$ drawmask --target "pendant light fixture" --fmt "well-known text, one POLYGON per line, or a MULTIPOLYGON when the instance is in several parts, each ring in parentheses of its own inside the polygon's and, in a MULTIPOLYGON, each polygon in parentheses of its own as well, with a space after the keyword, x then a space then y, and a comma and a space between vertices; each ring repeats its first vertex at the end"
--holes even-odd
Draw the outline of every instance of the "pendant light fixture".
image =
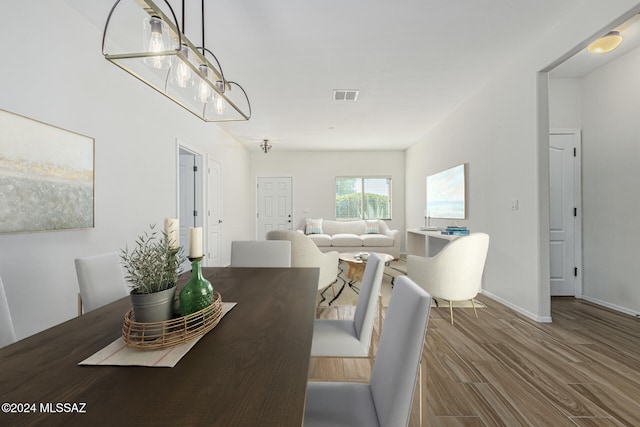
POLYGON ((209 122, 238 121, 249 120, 251 116, 251 106, 245 90, 237 83, 226 79, 219 61, 216 57, 205 45, 205 27, 204 0, 201 1, 202 31, 202 46, 195 46, 184 34, 185 7, 182 0, 182 27, 178 22, 173 9, 167 0, 162 8, 151 0, 117 0, 110 10, 103 33, 102 52, 105 58, 203 120, 209 122))
POLYGON ((267 154, 270 150, 273 147, 269 144, 269 140, 268 139, 264 139, 262 143, 261 142, 260 147, 265 154, 267 154))
POLYGON ((601 54, 606 53, 612 51, 618 47, 622 43, 623 39, 618 31, 612 31, 600 38, 595 41, 588 46, 588 51, 595 54, 601 54))

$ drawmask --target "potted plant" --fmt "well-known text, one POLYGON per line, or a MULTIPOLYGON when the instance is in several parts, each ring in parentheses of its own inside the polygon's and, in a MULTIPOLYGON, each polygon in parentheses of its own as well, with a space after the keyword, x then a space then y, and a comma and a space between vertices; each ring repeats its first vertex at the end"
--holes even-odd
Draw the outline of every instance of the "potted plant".
POLYGON ((131 289, 130 293, 135 319, 139 322, 156 322, 170 319, 173 314, 173 306, 178 276, 182 271, 182 266, 186 258, 182 247, 178 247, 175 241, 169 241, 166 231, 161 235, 154 229, 156 225, 150 225, 150 231, 146 231, 139 235, 132 250, 127 247, 121 250, 120 257, 126 273, 125 278, 129 283, 131 289))

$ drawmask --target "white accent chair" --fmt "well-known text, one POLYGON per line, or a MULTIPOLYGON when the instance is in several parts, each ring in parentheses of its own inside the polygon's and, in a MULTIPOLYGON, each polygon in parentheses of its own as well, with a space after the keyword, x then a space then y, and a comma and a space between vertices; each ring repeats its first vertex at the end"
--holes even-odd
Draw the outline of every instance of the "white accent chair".
POLYGON ((416 380, 418 376, 430 310, 431 296, 406 276, 401 276, 396 279, 373 368, 369 384, 342 382, 308 382, 304 420, 304 427, 333 426, 399 427, 408 425, 411 411, 416 380))
POLYGON ((16 342, 16 337, 12 319, 2 280, 0 276, 0 348, 16 342))
POLYGON ((232 241, 231 250, 231 267, 291 267, 291 241, 232 241))
POLYGON ((424 257, 412 255, 407 255, 407 275, 432 295, 435 300, 442 299, 449 301, 451 325, 453 322, 453 301, 463 301, 470 300, 476 317, 477 313, 473 299, 479 292, 481 288, 482 277, 489 245, 489 236, 484 233, 473 233, 467 236, 460 237, 452 241, 433 257, 424 257))
POLYGON ((366 357, 370 356, 371 340, 376 312, 383 276, 385 264, 382 258, 377 253, 371 253, 366 265, 353 319, 349 320, 319 319, 315 320, 312 345, 311 356, 320 357, 366 357))
POLYGON ((338 252, 329 252, 325 253, 321 252, 312 240, 305 235, 296 231, 280 230, 270 230, 266 236, 266 240, 287 240, 291 242, 291 267, 314 267, 320 270, 319 274, 318 289, 320 290, 328 287, 337 281, 338 271, 338 260, 339 256, 338 252))
POLYGON ((78 310, 78 315, 82 315, 82 308, 86 313, 126 296, 129 294, 118 254, 115 252, 75 259, 75 266, 79 285, 80 295, 78 310))

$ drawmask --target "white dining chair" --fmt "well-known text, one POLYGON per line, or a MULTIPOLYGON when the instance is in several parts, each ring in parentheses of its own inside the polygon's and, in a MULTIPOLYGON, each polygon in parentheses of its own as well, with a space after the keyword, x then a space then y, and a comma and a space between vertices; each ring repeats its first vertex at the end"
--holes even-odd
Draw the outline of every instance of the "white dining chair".
POLYGON ((369 384, 363 383, 335 382, 309 382, 307 386, 307 397, 304 418, 304 427, 333 426, 399 427, 408 425, 415 388, 419 370, 430 311, 431 295, 406 276, 401 276, 396 279, 373 367, 369 384))
POLYGON ((460 237, 452 241, 433 257, 424 257, 412 255, 407 255, 407 275, 431 294, 437 303, 439 298, 449 302, 450 320, 452 325, 454 324, 453 309, 453 302, 470 300, 476 317, 478 317, 473 298, 478 294, 481 288, 482 277, 489 245, 489 236, 484 233, 473 233, 467 236, 460 237))
POLYGON ((264 241, 232 241, 231 250, 231 267, 291 267, 291 242, 286 240, 266 240, 264 241))
POLYGON ((0 348, 16 342, 16 337, 12 319, 2 280, 0 276, 0 348))
MULTIPOLYGON (((320 319, 315 319, 312 345, 311 356, 320 357, 368 357, 371 349, 371 340, 376 313, 384 271, 385 263, 381 256, 375 253, 371 253, 366 265, 361 284, 353 318, 348 320, 320 319)), ((381 316, 382 312, 377 314, 381 316)))
POLYGON ((129 293, 118 254, 114 252, 79 258, 75 260, 76 271, 80 290, 79 315, 82 314, 82 309, 86 313, 126 296, 130 294, 129 293))

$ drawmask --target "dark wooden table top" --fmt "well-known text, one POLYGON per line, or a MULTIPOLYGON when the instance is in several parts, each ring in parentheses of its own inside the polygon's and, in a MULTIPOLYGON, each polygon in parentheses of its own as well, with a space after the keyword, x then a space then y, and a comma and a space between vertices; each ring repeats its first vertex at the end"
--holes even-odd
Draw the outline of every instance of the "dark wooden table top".
POLYGON ((13 408, 27 413, 6 413, 6 404, 0 414, 0 426, 24 425, 141 426, 292 426, 302 426, 315 311, 318 270, 307 268, 203 268, 203 272, 225 301, 239 303, 172 368, 100 366, 77 366, 78 363, 114 341, 120 335, 123 316, 130 306, 129 297, 125 298, 0 349, 0 403, 14 403, 13 408), (41 413, 48 403, 61 413, 41 413), (64 412, 84 409, 84 413, 64 412))

